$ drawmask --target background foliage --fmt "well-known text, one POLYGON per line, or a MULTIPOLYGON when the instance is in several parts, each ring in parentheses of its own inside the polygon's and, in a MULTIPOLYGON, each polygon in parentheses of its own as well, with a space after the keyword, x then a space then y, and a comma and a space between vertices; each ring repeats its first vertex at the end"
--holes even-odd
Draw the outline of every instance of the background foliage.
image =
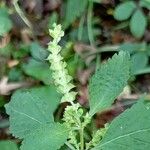
MULTIPOLYGON (((35 136, 40 139, 42 134, 40 129, 44 127, 38 125, 38 122, 33 121, 25 121, 24 131, 19 132, 16 120, 23 117, 27 120, 26 115, 18 114, 19 109, 23 110, 25 114, 34 116, 37 121, 42 122, 45 127, 51 123, 51 129, 55 128, 59 130, 64 129, 61 125, 57 124, 53 125, 53 121, 60 121, 66 104, 58 105, 60 100, 60 95, 56 92, 46 58, 48 57, 47 44, 50 40, 48 32, 54 22, 62 24, 63 28, 65 32, 65 36, 60 43, 63 49, 61 53, 68 65, 67 68, 70 75, 74 77, 74 81, 77 86, 78 95, 77 100, 86 108, 90 108, 93 115, 95 113, 94 108, 97 104, 97 97, 102 97, 105 93, 95 94, 96 90, 102 89, 106 86, 109 87, 107 92, 114 90, 114 95, 110 95, 117 100, 109 102, 115 104, 105 112, 97 114, 91 126, 95 128, 103 127, 105 123, 113 120, 116 116, 136 102, 136 101, 143 93, 147 93, 146 97, 149 101, 150 83, 150 58, 150 31, 149 27, 150 17, 150 4, 149 0, 141 0, 137 1, 131 0, 116 0, 112 1, 102 0, 33 0, 30 1, 26 0, 1 0, 0 3, 0 141, 0 147, 7 150, 12 149, 16 150, 21 141, 12 137, 8 130, 9 123, 4 106, 9 102, 13 93, 15 93, 12 98, 14 100, 13 109, 7 105, 9 109, 8 113, 14 113, 17 117, 10 118, 14 123, 14 127, 11 129, 16 137, 24 138, 22 132, 28 133, 32 127, 37 129, 30 137, 30 138, 23 143, 23 149, 30 149, 30 140, 35 136), (115 88, 111 89, 112 82, 117 82, 119 76, 123 76, 125 72, 128 72, 129 64, 120 58, 116 61, 110 60, 113 65, 102 67, 101 73, 105 76, 112 77, 115 79, 108 85, 103 84, 97 75, 93 76, 89 86, 96 86, 98 82, 102 84, 95 89, 94 94, 90 92, 90 87, 88 97, 88 83, 90 76, 95 72, 99 73, 99 68, 107 59, 120 50, 127 51, 131 56, 131 71, 132 75, 127 86, 122 94, 117 99, 116 97, 119 92, 115 88), (116 62, 122 66, 122 71, 115 68, 116 62), (33 96, 40 100, 37 102, 33 101, 33 96), (48 114, 54 113, 55 118, 48 114), (109 74, 105 74, 106 70, 109 70, 109 74), (91 100, 90 105, 88 101, 90 96, 91 100), (26 143, 29 143, 28 148, 26 147, 26 143), (47 122, 51 118, 52 122, 47 122), (19 104, 16 99, 20 100, 19 104), (121 65, 126 64, 125 67, 121 65), (32 112, 33 107, 35 111, 32 112), (47 106, 45 111, 45 106, 47 106)), ((111 134, 105 138, 95 149, 99 149, 100 145, 107 149, 114 146, 115 142, 122 142, 123 138, 118 139, 112 143, 106 145, 104 144, 119 135, 111 134)), ((149 124, 147 114, 148 110, 146 110, 142 101, 135 105, 132 111, 133 115, 138 114, 138 109, 143 109, 143 114, 139 114, 139 118, 143 116, 147 117, 145 124, 149 124)), ((67 136, 67 130, 64 130, 64 134, 59 136, 54 133, 53 137, 59 138, 51 140, 60 140, 59 148, 67 136)), ((108 133, 112 133, 113 128, 117 128, 121 131, 115 134, 122 134, 122 129, 114 120, 108 133)), ((125 118, 130 110, 128 110, 118 118, 118 121, 126 122, 125 118)), ((136 121, 128 122, 127 126, 135 126, 141 131, 140 127, 134 125, 136 121)), ((147 133, 141 133, 141 135, 148 137, 147 133)), ((129 77, 125 76, 124 83, 129 77)), ((131 139, 126 143, 131 144, 131 139)), ((124 130, 125 134, 130 131, 124 130)), ((99 103, 99 108, 103 107, 99 103)), ((49 147, 50 142, 45 148, 49 147)), ((22 130, 22 126, 18 127, 22 130)), ((147 144, 144 148, 147 149, 147 144)), ((132 128, 129 129, 133 132, 132 128)))

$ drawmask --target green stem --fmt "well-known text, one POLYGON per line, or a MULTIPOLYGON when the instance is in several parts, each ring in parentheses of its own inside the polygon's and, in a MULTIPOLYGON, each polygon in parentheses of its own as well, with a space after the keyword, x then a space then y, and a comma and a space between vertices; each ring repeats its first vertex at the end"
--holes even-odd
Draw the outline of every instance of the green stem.
POLYGON ((101 55, 97 55, 96 58, 96 70, 98 70, 99 69, 101 64, 100 65, 101 61, 101 55))
POLYGON ((89 1, 88 11, 87 16, 87 23, 88 35, 90 43, 90 45, 94 47, 94 39, 92 27, 92 19, 93 13, 92 15, 93 6, 93 2, 91 1, 89 1))
POLYGON ((81 125, 80 134, 80 146, 81 150, 84 150, 84 129, 81 125))
POLYGON ((83 29, 84 25, 85 15, 83 15, 80 20, 78 32, 78 41, 81 41, 82 39, 83 33, 83 29))
POLYGON ((91 145, 91 141, 87 144, 89 144, 86 148, 85 150, 89 150, 89 149, 91 145))
POLYGON ((72 150, 76 150, 69 142, 65 142, 66 145, 72 150))
POLYGON ((114 52, 118 51, 119 45, 105 45, 107 46, 103 46, 101 47, 96 49, 96 50, 85 55, 85 58, 90 57, 88 56, 99 54, 97 53, 108 52, 114 52))

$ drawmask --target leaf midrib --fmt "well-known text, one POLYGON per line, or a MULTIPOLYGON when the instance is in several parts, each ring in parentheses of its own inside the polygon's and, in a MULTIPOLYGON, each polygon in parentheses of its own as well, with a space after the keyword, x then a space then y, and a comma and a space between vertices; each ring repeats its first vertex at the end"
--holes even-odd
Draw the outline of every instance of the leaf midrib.
POLYGON ((143 129, 136 131, 126 134, 119 136, 115 138, 104 143, 97 147, 102 147, 110 143, 115 141, 116 140, 126 137, 132 135, 142 132, 150 131, 150 128, 146 128, 148 129, 143 129))
POLYGON ((11 110, 21 115, 23 115, 30 119, 35 121, 41 124, 42 124, 42 122, 33 117, 28 115, 28 114, 15 110, 13 107, 9 106, 11 110))

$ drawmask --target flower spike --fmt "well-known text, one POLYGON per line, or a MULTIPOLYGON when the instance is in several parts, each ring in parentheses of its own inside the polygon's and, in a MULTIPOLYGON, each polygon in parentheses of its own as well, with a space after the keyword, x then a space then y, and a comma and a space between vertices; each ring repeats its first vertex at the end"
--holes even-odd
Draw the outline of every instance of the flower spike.
POLYGON ((71 83, 72 79, 72 77, 68 74, 68 70, 66 68, 67 65, 65 61, 63 61, 63 57, 60 55, 61 47, 58 43, 64 35, 64 33, 62 29, 61 25, 57 25, 55 24, 53 25, 54 29, 52 30, 51 28, 49 31, 50 36, 54 39, 53 40, 49 42, 48 46, 48 50, 50 53, 48 57, 48 59, 51 64, 50 68, 53 72, 52 71, 52 76, 54 80, 54 82, 57 87, 59 92, 63 94, 63 96, 61 100, 61 102, 71 102, 71 103, 75 100, 76 94, 76 92, 71 91, 75 86, 71 83))

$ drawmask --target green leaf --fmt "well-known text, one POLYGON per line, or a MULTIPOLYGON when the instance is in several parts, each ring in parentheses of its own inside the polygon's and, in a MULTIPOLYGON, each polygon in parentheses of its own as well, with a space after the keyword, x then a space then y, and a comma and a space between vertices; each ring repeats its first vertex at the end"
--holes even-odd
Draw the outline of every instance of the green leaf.
POLYGON ((148 0, 140 0, 139 6, 147 8, 149 11, 150 9, 150 1, 148 0))
MULTIPOLYGON (((89 37, 88 36, 84 36, 86 35, 88 31, 87 26, 83 26, 81 38, 82 43, 83 42, 88 43, 89 39, 89 37)), ((79 29, 77 28, 76 30, 76 28, 72 30, 69 34, 69 38, 71 38, 74 42, 78 40, 78 35, 79 29)), ((101 33, 101 29, 100 31, 98 28, 93 28, 93 35, 95 40, 97 35, 98 37, 101 33)))
POLYGON ((0 108, 4 106, 6 102, 5 101, 4 97, 0 95, 0 108))
POLYGON ((150 102, 142 100, 139 100, 137 104, 136 104, 131 108, 127 110, 118 117, 111 123, 109 128, 101 142, 93 149, 92 150, 137 150, 148 150, 150 146, 150 141, 149 143, 150 137, 150 102))
POLYGON ((19 49, 14 48, 16 47, 13 48, 14 50, 11 49, 13 59, 18 59, 16 60, 28 57, 29 53, 29 48, 31 47, 27 44, 21 43, 18 45, 19 49))
POLYGON ((14 67, 10 69, 8 74, 9 80, 9 81, 13 82, 11 81, 21 81, 23 79, 23 75, 21 69, 16 67, 14 67))
POLYGON ((23 65, 23 69, 26 74, 35 78, 39 80, 45 82, 43 83, 47 85, 51 83, 52 83, 51 70, 50 72, 49 65, 47 63, 40 61, 38 61, 34 59, 30 59, 28 63, 23 65))
POLYGON ((131 62, 132 66, 131 64, 131 69, 134 75, 135 74, 139 72, 139 71, 144 69, 148 63, 148 55, 144 52, 137 52, 139 53, 135 53, 131 58, 131 62))
POLYGON ((59 104, 61 99, 62 95, 57 92, 57 90, 54 85, 49 85, 51 86, 42 86, 44 87, 30 89, 30 90, 34 96, 35 95, 38 96, 39 99, 45 99, 48 103, 50 109, 48 110, 52 113, 55 111, 59 104))
POLYGON ((50 125, 46 125, 39 128, 25 138, 21 147, 21 150, 52 150, 56 150, 60 148, 67 140, 68 136, 68 132, 69 132, 65 125, 59 124, 48 124, 50 125))
POLYGON ((130 59, 129 55, 125 52, 121 51, 117 56, 116 54, 111 58, 113 59, 109 59, 107 63, 103 64, 102 65, 96 72, 92 77, 89 84, 89 90, 90 102, 89 100, 90 106, 90 114, 93 115, 97 112, 99 111, 101 112, 105 109, 111 106, 117 96, 121 93, 123 89, 126 86, 127 82, 128 78, 129 80, 130 59))
POLYGON ((7 57, 11 57, 10 56, 12 52, 12 49, 14 53, 14 48, 12 44, 13 43, 10 43, 8 44, 4 47, 1 47, 0 50, 0 55, 7 57))
POLYGON ((48 51, 43 48, 43 47, 38 44, 40 43, 35 42, 34 41, 31 45, 30 51, 33 58, 36 58, 34 59, 42 61, 45 60, 48 56, 48 51))
POLYGON ((54 28, 53 27, 54 22, 57 23, 59 18, 59 17, 58 13, 54 11, 55 12, 51 12, 53 13, 49 16, 48 21, 48 29, 54 28))
POLYGON ((0 141, 0 149, 3 150, 18 150, 17 146, 14 142, 10 141, 0 141))
POLYGON ((83 1, 79 0, 67 0, 66 12, 65 15, 66 13, 65 20, 65 26, 69 26, 71 24, 79 17, 83 15, 83 13, 85 10, 87 6, 88 2, 88 0, 81 0, 83 1))
POLYGON ((49 123, 53 122, 53 113, 55 109, 59 103, 61 98, 59 94, 57 93, 56 92, 55 88, 51 87, 41 87, 43 88, 38 88, 27 90, 20 90, 14 93, 12 97, 10 102, 5 106, 7 114, 11 115, 10 116, 10 132, 16 137, 23 138, 28 135, 31 131, 31 130, 35 129, 40 126, 49 123))
POLYGON ((9 12, 8 8, 4 6, 1 6, 0 11, 0 16, 2 16, 9 17, 8 11, 9 12))
POLYGON ((132 17, 130 21, 130 29, 133 35, 138 38, 141 38, 144 34, 147 24, 147 20, 145 16, 141 10, 136 10, 132 17))
POLYGON ((10 19, 9 18, 4 16, 0 16, 0 23, 1 21, 0 26, 0 35, 3 36, 8 32, 10 31, 12 27, 12 23, 10 19))
POLYGON ((148 47, 147 49, 147 45, 144 41, 144 43, 134 43, 126 42, 128 43, 124 43, 119 46, 119 49, 125 51, 129 52, 131 54, 138 53, 136 52, 143 51, 147 51, 148 47))
POLYGON ((102 0, 89 0, 95 3, 100 3, 98 4, 102 3, 102 0))
POLYGON ((116 7, 115 11, 114 12, 114 17, 116 20, 120 20, 120 21, 128 19, 131 15, 136 7, 135 3, 132 1, 129 1, 122 3, 116 7))
POLYGON ((148 66, 144 68, 137 71, 136 71, 135 75, 148 74, 150 73, 150 66, 148 66))
POLYGON ((4 35, 11 30, 12 26, 12 22, 9 17, 8 10, 5 8, 0 8, 0 36, 3 36, 4 35))

